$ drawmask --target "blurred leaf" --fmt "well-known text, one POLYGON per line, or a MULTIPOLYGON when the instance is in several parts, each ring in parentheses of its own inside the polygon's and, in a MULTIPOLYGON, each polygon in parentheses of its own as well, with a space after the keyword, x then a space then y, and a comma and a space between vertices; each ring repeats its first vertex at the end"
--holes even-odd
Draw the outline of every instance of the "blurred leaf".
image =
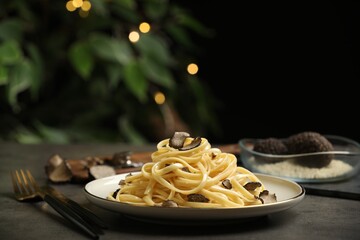
POLYGON ((0 22, 0 39, 5 40, 3 41, 11 40, 20 41, 22 37, 22 35, 23 25, 19 19, 7 19, 0 22))
POLYGON ((107 36, 98 34, 91 36, 89 42, 92 48, 98 56, 106 60, 115 61, 116 61, 122 64, 126 64, 131 60, 133 59, 133 54, 131 49, 127 41, 111 38, 107 36))
POLYGON ((187 14, 182 10, 176 9, 179 11, 175 11, 177 16, 177 18, 182 25, 187 27, 187 28, 191 29, 198 34, 205 37, 212 37, 214 36, 214 32, 210 29, 206 27, 199 21, 194 18, 188 14, 187 14))
POLYGON ((13 64, 20 60, 20 59, 22 56, 21 48, 20 47, 18 43, 12 40, 8 41, 6 41, 2 44, 0 46, 0 63, 5 64, 13 64))
POLYGON ((142 102, 143 102, 147 99, 147 95, 148 83, 142 71, 140 66, 137 62, 133 61, 124 67, 124 76, 125 84, 130 91, 131 92, 142 102))
POLYGON ((129 22, 135 24, 140 22, 140 18, 137 14, 136 12, 133 12, 123 8, 120 6, 114 6, 113 9, 113 11, 117 13, 117 15, 129 22))
MULTIPOLYGON (((34 21, 38 15, 38 13, 34 13, 34 11, 31 7, 31 3, 29 2, 35 2, 33 1, 14 0, 9 2, 11 2, 11 4, 7 5, 11 12, 12 11, 17 13, 16 15, 27 22, 34 22, 34 21)), ((4 0, 0 0, 2 1, 4 0)))
POLYGON ((122 5, 123 7, 127 7, 126 8, 135 10, 136 6, 136 0, 114 0, 114 2, 116 2, 118 4, 122 5))
POLYGON ((92 78, 90 85, 88 87, 89 90, 88 90, 91 96, 100 99, 98 100, 105 99, 108 94, 108 90, 106 82, 104 78, 102 77, 92 78))
POLYGON ((43 63, 42 58, 39 52, 37 47, 33 44, 29 44, 28 49, 29 55, 32 60, 32 64, 33 74, 31 84, 31 92, 33 99, 37 99, 39 94, 39 90, 43 81, 44 64, 43 63))
POLYGON ((95 11, 93 12, 101 16, 107 16, 109 13, 106 5, 106 1, 102 0, 91 0, 91 6, 92 6, 91 10, 95 11))
POLYGON ((89 47, 87 43, 82 41, 74 44, 70 47, 69 54, 70 61, 77 72, 77 73, 85 79, 88 79, 93 69, 94 65, 94 60, 89 47))
POLYGON ((195 47, 189 36, 185 30, 177 25, 173 24, 168 24, 166 27, 166 31, 180 44, 184 45, 184 46, 189 48, 193 48, 195 47))
POLYGON ((47 126, 39 122, 35 122, 35 127, 40 134, 46 142, 53 143, 64 144, 69 142, 69 139, 66 133, 61 130, 47 126))
POLYGON ((193 92, 196 99, 197 104, 196 109, 197 107, 198 116, 204 120, 211 120, 212 116, 211 117, 208 105, 208 100, 212 98, 207 96, 204 88, 196 76, 189 76, 188 80, 190 87, 193 92))
POLYGON ((168 8, 168 1, 166 0, 151 0, 147 1, 144 1, 144 9, 146 14, 149 18, 153 20, 157 20, 162 18, 166 15, 168 8))
POLYGON ((41 49, 44 54, 49 57, 48 61, 45 62, 49 63, 55 63, 59 62, 59 59, 67 58, 66 57, 68 46, 67 47, 68 42, 68 38, 69 37, 64 34, 60 34, 55 32, 55 33, 50 35, 46 37, 47 42, 43 45, 38 45, 38 48, 41 49))
POLYGON ((94 143, 99 142, 109 141, 113 142, 111 137, 101 128, 100 127, 96 128, 92 127, 85 127, 87 128, 81 127, 77 127, 73 126, 69 129, 66 129, 67 134, 68 133, 70 141, 73 142, 90 142, 94 143))
POLYGON ((32 71, 30 62, 27 60, 23 60, 23 61, 14 66, 14 67, 11 71, 9 79, 8 90, 8 100, 12 107, 16 107, 17 105, 17 95, 21 92, 29 88, 31 84, 31 78, 33 75, 33 71, 32 71))
MULTIPOLYGON (((114 110, 114 106, 102 100, 101 102, 99 98, 93 97, 97 95, 92 95, 92 96, 93 100, 89 100, 91 101, 91 111, 84 111, 80 112, 74 116, 72 117, 73 125, 79 127, 83 127, 90 128, 100 123, 101 125, 101 120, 107 118, 112 115, 114 110)), ((85 107, 89 105, 89 103, 84 106, 85 107)), ((93 87, 97 84, 92 84, 93 87)), ((99 80, 95 82, 100 82, 99 80)), ((93 83, 93 81, 90 82, 93 83)))
POLYGON ((150 34, 145 34, 141 35, 140 39, 135 45, 135 46, 140 52, 143 55, 147 58, 149 58, 160 63, 168 66, 172 64, 173 64, 174 60, 172 59, 167 45, 162 39, 157 36, 150 34))
POLYGON ((43 139, 37 134, 31 131, 26 128, 21 126, 22 127, 18 127, 14 132, 14 134, 13 138, 18 142, 24 144, 35 144, 43 142, 43 139))
POLYGON ((205 99, 205 95, 203 90, 203 86, 200 84, 199 79, 195 76, 193 75, 188 77, 188 82, 192 91, 194 94, 199 100, 204 99, 205 99))
POLYGON ((140 18, 137 11, 136 7, 137 5, 135 1, 133 0, 116 0, 115 2, 116 4, 111 5, 111 8, 120 18, 130 22, 131 23, 138 23, 140 22, 140 18))
MULTIPOLYGON (((68 141, 102 141, 117 140, 141 143, 146 141, 144 136, 154 138, 148 129, 154 127, 154 121, 161 113, 153 101, 148 101, 150 84, 165 88, 168 98, 176 107, 184 109, 182 113, 176 109, 182 119, 188 114, 187 125, 207 127, 209 123, 198 117, 199 111, 208 111, 211 99, 205 94, 204 100, 201 93, 191 90, 188 82, 182 81, 188 74, 180 68, 184 65, 179 63, 189 60, 186 54, 196 55, 197 46, 190 33, 201 30, 201 26, 190 18, 186 18, 187 12, 179 7, 174 7, 175 2, 167 0, 91 0, 92 7, 89 16, 81 18, 78 11, 68 12, 64 6, 66 2, 56 1, 0 0, 0 134, 2 139, 17 139, 17 141, 31 143, 49 141, 62 143, 68 141), (131 43, 128 38, 129 32, 136 29, 141 21, 148 21, 153 29, 148 33, 142 34, 139 42, 131 43), (118 118, 124 119, 118 131, 114 131, 118 118), (23 129, 17 130, 24 123, 23 129), (193 49, 187 48, 192 44, 193 49)), ((204 87, 204 82, 197 81, 197 88, 204 87)))
POLYGON ((110 64, 106 64, 105 69, 106 72, 109 80, 109 84, 110 88, 115 88, 117 87, 119 82, 123 75, 123 67, 116 63, 108 63, 110 64))
POLYGON ((204 124, 201 124, 202 123, 206 123, 206 127, 212 129, 212 131, 217 132, 219 131, 219 127, 218 129, 219 124, 217 121, 216 115, 213 113, 212 108, 213 106, 217 105, 217 103, 214 98, 210 95, 206 84, 202 84, 196 75, 193 75, 188 77, 188 82, 190 87, 194 94, 193 95, 197 104, 196 107, 196 116, 201 120, 197 123, 200 123, 200 127, 198 128, 204 127, 204 124))
POLYGON ((134 127, 127 118, 123 117, 118 119, 118 124, 121 131, 122 132, 123 132, 128 142, 139 145, 144 144, 147 142, 141 135, 134 127))
POLYGON ((171 73, 168 67, 157 63, 146 57, 144 57, 140 59, 140 65, 142 69, 142 70, 149 79, 153 82, 160 85, 168 88, 172 88, 175 86, 175 82, 171 73))
POLYGON ((1 65, 0 66, 0 86, 8 83, 8 69, 5 67, 1 65))

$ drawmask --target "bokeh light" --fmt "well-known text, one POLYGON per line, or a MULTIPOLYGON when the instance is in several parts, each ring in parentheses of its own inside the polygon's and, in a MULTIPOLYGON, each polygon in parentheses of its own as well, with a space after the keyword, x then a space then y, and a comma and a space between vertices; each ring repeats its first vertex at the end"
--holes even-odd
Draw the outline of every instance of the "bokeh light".
POLYGON ((128 38, 129 36, 129 40, 132 42, 135 42, 139 41, 140 37, 139 33, 136 31, 132 31, 131 33, 130 31, 128 38))
POLYGON ((84 11, 81 9, 80 8, 79 13, 80 17, 84 18, 88 17, 89 13, 89 11, 84 11))
POLYGON ((198 72, 198 68, 197 64, 193 63, 192 63, 188 65, 187 68, 188 73, 192 75, 196 74, 198 72))
POLYGON ((91 9, 91 5, 90 1, 84 1, 81 7, 82 10, 85 11, 89 11, 91 9))
POLYGON ((77 8, 73 5, 73 1, 68 1, 66 4, 66 9, 71 12, 75 11, 76 9, 77 8))
POLYGON ((75 8, 78 8, 82 6, 83 2, 83 0, 72 0, 72 2, 75 8))
POLYGON ((68 11, 73 12, 77 9, 79 8, 79 15, 84 18, 88 16, 92 5, 91 4, 89 0, 70 0, 68 1, 67 1, 65 6, 68 11))
POLYGON ((165 95, 161 92, 159 91, 154 94, 154 99, 157 104, 160 105, 164 104, 164 103, 166 99, 165 95))
POLYGON ((139 26, 139 28, 140 32, 145 33, 149 32, 151 28, 149 23, 145 22, 142 22, 139 26))

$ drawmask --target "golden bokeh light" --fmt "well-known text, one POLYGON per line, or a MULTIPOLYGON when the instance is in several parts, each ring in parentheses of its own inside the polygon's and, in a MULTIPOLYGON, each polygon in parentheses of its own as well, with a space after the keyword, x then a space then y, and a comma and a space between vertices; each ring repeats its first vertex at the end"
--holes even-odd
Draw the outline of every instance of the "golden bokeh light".
POLYGON ((142 22, 139 26, 139 28, 140 32, 145 33, 149 32, 151 28, 149 23, 145 22, 142 22))
POLYGON ((71 12, 75 11, 76 9, 77 8, 73 5, 73 1, 68 1, 66 4, 66 9, 71 12))
POLYGON ((132 31, 131 33, 130 31, 128 38, 129 36, 129 40, 132 42, 135 42, 139 41, 140 37, 139 33, 136 31, 132 31))
POLYGON ((89 11, 91 9, 91 5, 90 1, 84 1, 81 7, 82 10, 85 11, 89 11))
POLYGON ((83 0, 72 0, 72 4, 73 4, 75 8, 78 8, 82 6, 83 4, 83 0))
POLYGON ((197 64, 193 63, 192 63, 188 65, 187 68, 188 73, 192 75, 196 74, 198 72, 198 68, 197 64))
POLYGON ((77 8, 81 8, 79 10, 79 15, 84 18, 88 16, 89 14, 89 12, 92 6, 90 0, 70 0, 66 2, 66 9, 71 12, 75 11, 77 8))
POLYGON ((154 99, 157 104, 160 105, 164 104, 164 103, 166 99, 165 95, 161 92, 159 91, 154 94, 154 99))
POLYGON ((83 18, 84 18, 88 17, 89 13, 89 11, 83 11, 81 8, 79 11, 79 16, 83 18))

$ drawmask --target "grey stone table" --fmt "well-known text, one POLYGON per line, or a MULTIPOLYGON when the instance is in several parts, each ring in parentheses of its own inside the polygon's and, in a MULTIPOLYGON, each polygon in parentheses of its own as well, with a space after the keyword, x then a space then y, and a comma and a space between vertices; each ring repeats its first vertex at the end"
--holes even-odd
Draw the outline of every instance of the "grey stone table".
MULTIPOLYGON (((69 197, 90 209, 105 221, 109 227, 99 239, 140 239, 144 240, 151 239, 161 240, 166 239, 220 239, 224 240, 233 239, 304 239, 308 240, 315 239, 359 239, 360 215, 360 201, 347 199, 310 195, 306 194, 304 200, 294 207, 287 210, 247 221, 243 219, 224 224, 219 223, 207 225, 193 226, 188 226, 172 224, 160 224, 137 221, 117 213, 111 212, 93 205, 86 199, 83 190, 84 185, 77 184, 52 185, 69 197)), ((85 235, 74 228, 44 202, 30 203, 21 203, 16 201, 13 196, 11 181, 9 171, 16 169, 29 169, 42 184, 47 183, 44 167, 49 157, 55 153, 67 158, 82 158, 86 156, 97 156, 110 155, 116 152, 127 150, 154 151, 156 145, 140 146, 132 146, 123 144, 103 145, 21 145, 13 143, 0 143, 0 187, 1 191, 0 206, 0 240, 33 239, 90 239, 85 235)), ((359 187, 360 182, 356 182, 359 187)))

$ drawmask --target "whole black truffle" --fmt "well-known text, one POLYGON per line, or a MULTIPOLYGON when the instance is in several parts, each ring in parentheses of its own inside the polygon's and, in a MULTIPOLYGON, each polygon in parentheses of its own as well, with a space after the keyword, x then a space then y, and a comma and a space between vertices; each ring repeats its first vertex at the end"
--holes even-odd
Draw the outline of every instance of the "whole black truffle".
MULTIPOLYGON (((286 146, 281 140, 274 138, 266 138, 268 139, 263 139, 259 140, 254 143, 253 151, 259 152, 261 153, 277 155, 287 154, 288 151, 286 146)), ((256 159, 258 162, 271 163, 282 161, 282 159, 279 159, 270 157, 256 156, 256 159)))
MULTIPOLYGON (((312 153, 317 152, 322 152, 333 151, 333 145, 325 137, 320 134, 316 132, 303 132, 291 136, 287 139, 285 143, 290 154, 312 153)), ((330 163, 333 158, 333 154, 325 154, 323 155, 318 155, 301 158, 296 160, 296 163, 305 166, 313 168, 319 168, 324 167, 330 164, 330 163)))

